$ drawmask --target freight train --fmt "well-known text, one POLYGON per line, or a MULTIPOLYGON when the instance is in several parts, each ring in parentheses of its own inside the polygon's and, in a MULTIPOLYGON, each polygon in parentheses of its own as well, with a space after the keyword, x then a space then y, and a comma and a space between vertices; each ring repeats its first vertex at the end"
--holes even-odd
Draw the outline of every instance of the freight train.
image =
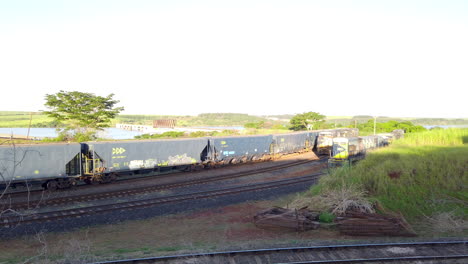
POLYGON ((285 134, 246 136, 212 137, 162 140, 142 140, 46 144, 24 145, 0 146, 0 188, 14 188, 22 186, 37 186, 51 190, 68 188, 82 182, 91 184, 114 182, 118 177, 139 174, 159 173, 170 171, 188 171, 253 161, 263 161, 273 159, 285 154, 313 151, 320 153, 329 152, 332 146, 331 137, 356 136, 358 132, 356 129, 340 129, 298 132, 285 134))

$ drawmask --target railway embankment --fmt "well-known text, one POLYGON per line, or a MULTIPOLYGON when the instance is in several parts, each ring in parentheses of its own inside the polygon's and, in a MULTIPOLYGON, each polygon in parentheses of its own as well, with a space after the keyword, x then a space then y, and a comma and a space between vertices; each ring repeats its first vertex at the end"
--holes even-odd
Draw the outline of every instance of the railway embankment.
POLYGON ((293 206, 300 207, 304 206, 321 211, 328 211, 334 214, 341 215, 350 210, 355 211, 400 214, 409 221, 418 234, 423 235, 431 234, 435 236, 446 234, 466 235, 468 228, 468 192, 466 186, 468 186, 468 129, 446 129, 409 134, 403 139, 394 142, 391 146, 376 150, 368 154, 366 158, 353 166, 337 168, 319 180, 319 184, 312 186, 310 190, 293 202, 293 206))

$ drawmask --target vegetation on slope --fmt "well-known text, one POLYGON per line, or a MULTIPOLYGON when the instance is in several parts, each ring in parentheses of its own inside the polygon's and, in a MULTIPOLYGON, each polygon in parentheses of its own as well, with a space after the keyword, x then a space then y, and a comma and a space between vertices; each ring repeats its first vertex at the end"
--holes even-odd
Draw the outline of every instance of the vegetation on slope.
MULTIPOLYGON (((322 178, 318 185, 312 187, 306 198, 328 196, 332 193, 337 194, 347 193, 352 195, 340 198, 344 200, 353 200, 364 198, 372 203, 378 202, 384 209, 402 213, 408 220, 416 220, 437 215, 450 213, 455 218, 463 219, 465 226, 468 209, 468 191, 466 187, 468 183, 468 129, 446 129, 409 134, 389 147, 371 152, 364 160, 351 167, 345 167, 334 170, 328 175, 322 178)), ((334 206, 339 206, 340 202, 336 202, 334 206)), ((331 211, 336 208, 327 208, 331 211)))

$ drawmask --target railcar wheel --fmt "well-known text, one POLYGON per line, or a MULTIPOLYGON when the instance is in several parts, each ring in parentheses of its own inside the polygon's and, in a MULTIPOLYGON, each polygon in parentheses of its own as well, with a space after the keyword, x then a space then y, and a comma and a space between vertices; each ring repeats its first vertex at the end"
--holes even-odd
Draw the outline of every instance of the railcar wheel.
POLYGON ((62 179, 58 179, 57 183, 57 187, 60 189, 63 189, 71 187, 71 181, 70 183, 69 179, 65 178, 60 178, 62 179))
POLYGON ((99 184, 99 181, 95 178, 87 178, 89 179, 85 179, 84 181, 86 184, 93 185, 99 184))
POLYGON ((103 183, 109 183, 116 179, 116 176, 112 173, 110 174, 106 174, 101 177, 100 182, 103 183))
POLYGON ((118 174, 114 172, 112 173, 109 174, 109 175, 111 182, 113 182, 117 180, 118 176, 118 174))
POLYGON ((210 161, 210 162, 207 163, 205 167, 205 169, 211 169, 215 168, 215 163, 210 161))
POLYGON ((184 170, 186 172, 191 172, 195 170, 196 165, 192 164, 187 166, 186 167, 184 170))
POLYGON ((70 186, 70 188, 73 188, 77 186, 78 184, 78 182, 76 178, 69 178, 70 186))
POLYGON ((47 182, 46 185, 46 189, 50 191, 54 191, 58 189, 58 182, 55 180, 51 180, 47 182))
POLYGON ((258 155, 253 155, 251 159, 252 162, 256 162, 260 160, 260 156, 258 155))

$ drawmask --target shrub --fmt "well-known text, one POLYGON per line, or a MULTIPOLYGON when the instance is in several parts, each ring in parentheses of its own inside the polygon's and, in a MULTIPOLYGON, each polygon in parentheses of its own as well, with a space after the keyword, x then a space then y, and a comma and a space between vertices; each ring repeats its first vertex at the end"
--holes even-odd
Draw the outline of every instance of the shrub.
POLYGON ((194 131, 196 132, 191 132, 189 135, 189 137, 197 138, 198 137, 208 137, 212 135, 213 133, 214 132, 198 131, 194 131))
POLYGON ((137 136, 133 137, 136 139, 151 139, 168 138, 176 138, 183 137, 185 134, 185 132, 175 131, 170 131, 160 134, 144 134, 137 136))
POLYGON ((325 223, 329 223, 333 222, 333 221, 336 217, 336 216, 330 213, 326 212, 322 212, 319 216, 319 222, 325 223))

